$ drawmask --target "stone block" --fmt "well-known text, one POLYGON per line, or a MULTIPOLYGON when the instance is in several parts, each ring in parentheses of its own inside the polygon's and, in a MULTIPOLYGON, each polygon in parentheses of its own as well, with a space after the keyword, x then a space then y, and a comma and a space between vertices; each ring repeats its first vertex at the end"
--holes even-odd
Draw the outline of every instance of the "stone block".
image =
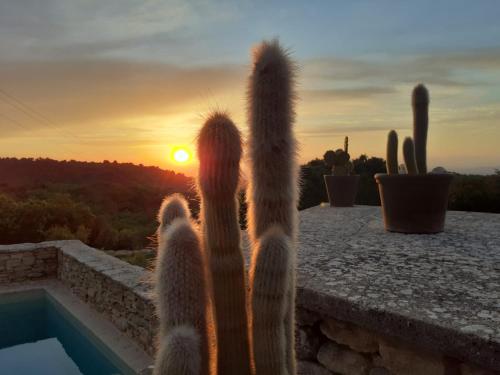
POLYGON ((31 254, 29 254, 21 259, 22 264, 25 265, 31 265, 35 263, 35 256, 31 254))
POLYGON ((343 375, 365 375, 368 373, 369 365, 369 360, 363 355, 346 348, 338 345, 332 342, 327 342, 320 347, 317 357, 318 362, 332 372, 343 375))
POLYGON ((332 319, 327 319, 321 323, 320 327, 323 334, 333 341, 340 344, 345 345, 358 352, 374 353, 378 352, 378 337, 373 333, 346 322, 342 322, 332 319))
POLYGON ((295 341, 296 339, 296 355, 299 360, 315 360, 320 344, 320 336, 316 329, 312 327, 306 326, 299 326, 296 330, 295 341))
POLYGON ((324 367, 313 362, 307 361, 298 361, 297 364, 297 375, 332 375, 332 372, 331 372, 324 367))
POLYGON ((19 258, 11 258, 6 261, 6 269, 8 270, 12 270, 21 264, 21 259, 19 258))
POLYGON ((50 250, 46 251, 40 251, 37 255, 38 258, 43 259, 54 258, 56 261, 57 256, 57 252, 54 250, 50 250))
POLYGON ((296 321, 298 325, 303 326, 312 326, 319 321, 320 321, 321 318, 318 313, 305 309, 301 308, 297 308, 296 311, 296 321))
POLYGON ((500 375, 500 371, 496 372, 478 367, 474 365, 464 363, 460 365, 460 375, 500 375))
POLYGON ((28 274, 27 272, 27 277, 31 279, 37 279, 42 277, 45 275, 41 272, 29 272, 28 274))
POLYGON ((436 375, 445 375, 445 363, 442 357, 419 351, 413 350, 396 343, 384 340, 380 342, 379 349, 385 367, 393 373, 400 375, 427 375, 431 374, 436 375))
POLYGON ((368 374, 369 375, 391 375, 390 371, 387 369, 383 367, 375 367, 371 369, 370 370, 368 374))

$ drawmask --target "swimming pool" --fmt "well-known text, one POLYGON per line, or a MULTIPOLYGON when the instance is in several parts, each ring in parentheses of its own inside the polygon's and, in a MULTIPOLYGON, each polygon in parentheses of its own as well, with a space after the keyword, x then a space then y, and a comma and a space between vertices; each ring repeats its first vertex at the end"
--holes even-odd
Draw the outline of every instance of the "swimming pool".
POLYGON ((43 290, 32 290, 34 291, 4 294, 0 296, 0 374, 32 375, 131 375, 136 374, 91 332, 65 309, 57 300, 43 290))

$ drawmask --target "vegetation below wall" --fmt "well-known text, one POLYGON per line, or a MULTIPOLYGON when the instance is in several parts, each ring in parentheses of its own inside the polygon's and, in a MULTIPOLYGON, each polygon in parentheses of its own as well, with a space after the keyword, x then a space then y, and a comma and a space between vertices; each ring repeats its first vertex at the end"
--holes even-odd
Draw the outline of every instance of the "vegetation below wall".
MULTIPOLYGON (((153 245, 153 238, 156 228, 156 213, 164 196, 176 192, 181 192, 187 196, 193 213, 197 215, 199 206, 191 178, 155 167, 112 162, 90 163, 71 161, 58 161, 47 159, 0 159, 0 244, 77 238, 94 247, 104 249, 140 249, 153 245)), ((500 213, 500 173, 488 176, 456 175, 451 189, 449 209, 460 210, 500 213)), ((353 161, 355 173, 361 176, 356 204, 380 205, 376 183, 373 178, 374 173, 386 172, 384 159, 362 155, 353 161)), ((315 159, 302 166, 302 194, 299 208, 304 209, 327 201, 323 175, 329 173, 322 160, 315 159)), ((245 207, 243 193, 240 197, 242 224, 244 228, 245 207)))
POLYGON ((153 167, 113 162, 93 163, 58 161, 47 159, 10 159, 0 159, 0 239, 0 243, 37 242, 47 240, 77 238, 94 247, 104 249, 140 249, 146 247, 151 241, 147 238, 154 234, 156 227, 156 213, 164 196, 178 191, 185 192, 196 211, 197 201, 191 189, 192 179, 183 175, 153 167))

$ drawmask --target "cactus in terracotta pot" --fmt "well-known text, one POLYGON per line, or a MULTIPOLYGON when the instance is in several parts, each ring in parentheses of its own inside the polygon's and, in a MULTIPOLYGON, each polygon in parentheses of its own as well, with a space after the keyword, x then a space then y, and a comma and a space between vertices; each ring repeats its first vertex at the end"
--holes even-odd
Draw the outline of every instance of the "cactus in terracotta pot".
POLYGON ((348 137, 345 137, 344 144, 344 149, 328 150, 324 155, 324 161, 326 166, 332 171, 331 175, 324 175, 324 178, 329 200, 331 206, 344 207, 348 207, 353 206, 359 181, 359 176, 352 175, 353 165, 350 160, 350 156, 348 152, 348 137))
POLYGON ((251 173, 247 196, 249 205, 248 224, 252 255, 247 280, 244 263, 238 220, 238 204, 237 195, 242 151, 240 133, 229 117, 217 112, 207 119, 198 137, 198 156, 200 162, 198 184, 201 200, 200 225, 194 225, 190 218, 185 202, 178 195, 165 201, 159 214, 159 254, 155 270, 158 314, 160 319, 159 346, 155 366, 155 375, 189 375, 200 374, 223 375, 295 375, 294 331, 295 285, 295 258, 297 231, 298 170, 296 159, 296 142, 293 132, 295 87, 293 78, 295 69, 287 54, 276 41, 263 43, 255 50, 253 68, 249 82, 249 158, 251 173))
POLYGON ((409 233, 435 233, 443 230, 447 205, 449 187, 452 179, 451 174, 427 174, 426 148, 428 128, 429 93, 427 89, 422 83, 414 87, 411 101, 413 113, 413 138, 406 137, 402 145, 406 174, 399 174, 397 166, 397 133, 393 130, 388 134, 387 149, 387 174, 379 174, 375 176, 378 184, 383 209, 385 228, 390 231, 409 233))
POLYGON ((352 170, 352 164, 350 161, 350 156, 348 152, 348 137, 345 137, 344 145, 344 149, 337 149, 336 151, 330 150, 326 151, 324 155, 324 161, 326 166, 332 171, 332 175, 339 176, 346 176, 351 174, 352 170))

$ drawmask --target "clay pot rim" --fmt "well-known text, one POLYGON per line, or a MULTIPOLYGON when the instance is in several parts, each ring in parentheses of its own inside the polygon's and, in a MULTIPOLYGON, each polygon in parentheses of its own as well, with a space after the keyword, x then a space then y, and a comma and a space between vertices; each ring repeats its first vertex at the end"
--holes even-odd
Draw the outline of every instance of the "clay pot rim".
POLYGON ((431 173, 425 174, 418 174, 414 175, 404 174, 395 174, 377 173, 374 177, 377 183, 382 183, 389 180, 404 182, 402 181, 409 182, 411 181, 416 182, 434 182, 451 180, 455 176, 451 173, 435 174, 431 173))

